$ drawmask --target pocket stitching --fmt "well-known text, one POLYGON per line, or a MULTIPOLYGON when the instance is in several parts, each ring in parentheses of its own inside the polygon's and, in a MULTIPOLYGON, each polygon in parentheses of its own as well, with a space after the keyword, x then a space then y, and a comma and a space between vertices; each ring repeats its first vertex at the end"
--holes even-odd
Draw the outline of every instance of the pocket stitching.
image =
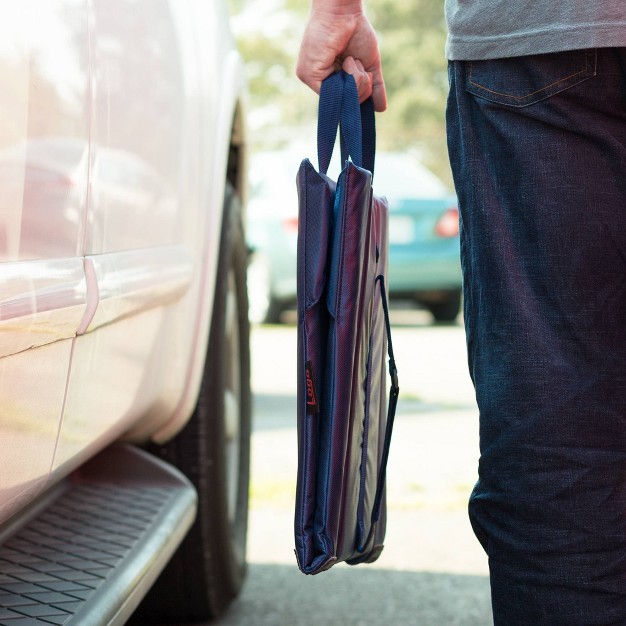
MULTIPOLYGON (((580 75, 588 74, 590 71, 590 62, 591 51, 585 51, 585 67, 579 71, 544 86, 528 94, 518 96, 493 90, 472 80, 474 62, 469 61, 469 73, 468 80, 469 84, 482 91, 508 99, 520 101, 528 99, 535 95, 552 88, 559 84, 570 80, 580 75)), ((597 51, 593 50, 594 58, 597 59, 597 51)), ((592 74, 595 75, 595 68, 592 74)), ((596 61, 594 65, 598 62, 596 61)))

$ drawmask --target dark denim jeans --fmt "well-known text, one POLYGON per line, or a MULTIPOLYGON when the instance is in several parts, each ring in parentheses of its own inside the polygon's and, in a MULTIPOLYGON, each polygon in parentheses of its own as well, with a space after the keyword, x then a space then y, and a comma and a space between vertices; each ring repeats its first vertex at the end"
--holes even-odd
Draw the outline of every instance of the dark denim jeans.
POLYGON ((475 532, 489 556, 495 625, 567 626, 626 625, 626 49, 598 49, 488 61, 451 63, 448 114, 448 143, 461 214, 461 247, 465 295, 464 306, 469 364, 480 412, 480 445, 479 480, 470 499, 470 517, 475 532))

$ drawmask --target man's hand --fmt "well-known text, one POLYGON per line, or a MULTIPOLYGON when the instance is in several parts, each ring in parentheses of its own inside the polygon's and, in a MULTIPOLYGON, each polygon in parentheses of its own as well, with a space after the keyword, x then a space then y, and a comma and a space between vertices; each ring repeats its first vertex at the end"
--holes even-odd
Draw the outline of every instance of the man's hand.
POLYGON ((322 80, 340 68, 353 75, 357 86, 361 103, 372 95, 376 111, 384 111, 386 107, 386 95, 377 38, 373 28, 362 10, 361 0, 313 0, 311 14, 302 41, 296 71, 297 77, 319 94, 322 80))

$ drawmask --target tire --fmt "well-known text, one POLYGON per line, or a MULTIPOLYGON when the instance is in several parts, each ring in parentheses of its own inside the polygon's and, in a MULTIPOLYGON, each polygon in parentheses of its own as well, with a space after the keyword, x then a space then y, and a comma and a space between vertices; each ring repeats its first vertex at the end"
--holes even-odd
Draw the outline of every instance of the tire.
POLYGON ((237 197, 230 186, 226 192, 214 305, 206 362, 197 406, 188 424, 173 440, 162 446, 153 446, 151 451, 178 468, 191 480, 198 492, 198 515, 189 533, 134 616, 142 623, 180 623, 213 619, 221 615, 240 591, 246 574, 246 544, 248 509, 251 403, 248 307, 246 289, 246 252, 237 197))
POLYGON ((280 323, 280 317, 283 311, 284 307, 283 303, 272 294, 271 283, 271 274, 269 261, 265 255, 259 252, 253 252, 248 267, 249 309, 249 317, 251 322, 257 324, 275 324, 280 323))
POLYGON ((449 298, 443 301, 434 303, 430 303, 426 306, 433 316, 436 322, 441 323, 454 323, 460 311, 461 299, 461 292, 459 291, 451 294, 449 298))

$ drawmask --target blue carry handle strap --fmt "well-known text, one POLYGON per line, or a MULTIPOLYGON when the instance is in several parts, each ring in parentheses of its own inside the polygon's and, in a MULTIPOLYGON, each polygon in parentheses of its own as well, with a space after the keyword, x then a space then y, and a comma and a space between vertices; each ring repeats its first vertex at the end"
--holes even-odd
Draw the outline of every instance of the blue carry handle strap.
POLYGON ((374 175, 376 143, 375 116, 374 104, 371 97, 360 105, 362 133, 362 141, 363 167, 374 175))
POLYGON ((342 71, 343 79, 343 94, 340 119, 340 135, 343 140, 341 144, 342 148, 342 165, 350 157, 355 165, 363 168, 362 124, 359 103, 358 91, 353 77, 342 71))
POLYGON ((334 147, 340 118, 343 96, 343 77, 339 71, 326 78, 321 85, 318 114, 317 143, 319 170, 323 175, 327 173, 334 147))
POLYGON ((342 160, 346 160, 348 155, 357 166, 363 167, 373 173, 375 149, 375 130, 374 107, 371 98, 359 106, 358 91, 353 76, 341 71, 328 76, 322 83, 320 94, 317 137, 318 143, 318 159, 320 172, 327 174, 334 147, 338 126, 340 130, 342 160))

